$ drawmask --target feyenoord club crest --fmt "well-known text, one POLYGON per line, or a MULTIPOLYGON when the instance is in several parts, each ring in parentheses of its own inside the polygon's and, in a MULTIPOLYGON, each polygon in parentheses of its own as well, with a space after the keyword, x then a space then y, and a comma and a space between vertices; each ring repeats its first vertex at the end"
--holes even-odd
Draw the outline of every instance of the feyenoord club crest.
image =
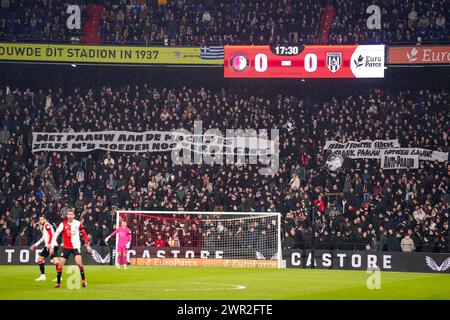
POLYGON ((342 53, 340 52, 327 52, 326 63, 327 68, 333 73, 337 72, 341 66, 342 64, 342 53))
POLYGON ((235 53, 230 60, 230 64, 233 70, 237 72, 242 72, 246 70, 249 66, 250 64, 250 60, 246 54, 242 53, 235 53))

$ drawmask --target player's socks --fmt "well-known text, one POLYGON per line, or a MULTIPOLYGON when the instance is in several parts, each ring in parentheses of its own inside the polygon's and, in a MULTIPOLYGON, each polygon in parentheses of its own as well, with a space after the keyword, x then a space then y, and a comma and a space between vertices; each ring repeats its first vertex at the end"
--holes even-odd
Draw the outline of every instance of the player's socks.
MULTIPOLYGON (((58 272, 58 266, 59 266, 58 262, 56 262, 54 263, 57 274, 58 272)), ((56 277, 55 279, 51 281, 55 282, 57 281, 57 278, 56 277)))
POLYGON ((83 281, 85 280, 84 267, 82 264, 80 267, 79 265, 80 273, 81 277, 83 281))
POLYGON ((40 269, 41 275, 44 275, 45 273, 45 264, 43 260, 42 262, 38 262, 39 267, 40 269))
POLYGON ((57 285, 60 285, 61 281, 62 272, 62 268, 58 266, 57 271, 57 285))
POLYGON ((82 265, 80 266, 79 266, 81 278, 82 278, 82 287, 87 287, 87 282, 85 276, 84 270, 84 266, 82 265))

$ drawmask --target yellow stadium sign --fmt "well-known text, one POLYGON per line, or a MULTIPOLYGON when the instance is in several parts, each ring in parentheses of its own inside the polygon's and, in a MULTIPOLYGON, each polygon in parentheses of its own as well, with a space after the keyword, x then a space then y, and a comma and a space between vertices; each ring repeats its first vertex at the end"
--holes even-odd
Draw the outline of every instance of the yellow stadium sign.
POLYGON ((173 47, 165 46, 151 47, 117 46, 62 45, 56 44, 30 44, 8 43, 0 43, 0 60, 48 62, 83 63, 151 64, 178 64, 223 65, 223 59, 200 59, 200 47, 173 47))

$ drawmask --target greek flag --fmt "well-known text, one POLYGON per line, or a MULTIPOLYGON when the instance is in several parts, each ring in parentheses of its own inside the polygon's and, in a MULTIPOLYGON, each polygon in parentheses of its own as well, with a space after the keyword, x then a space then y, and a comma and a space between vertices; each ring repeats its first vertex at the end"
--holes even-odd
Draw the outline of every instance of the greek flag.
POLYGON ((223 46, 202 46, 201 49, 201 56, 200 54, 201 59, 224 59, 224 50, 223 46))

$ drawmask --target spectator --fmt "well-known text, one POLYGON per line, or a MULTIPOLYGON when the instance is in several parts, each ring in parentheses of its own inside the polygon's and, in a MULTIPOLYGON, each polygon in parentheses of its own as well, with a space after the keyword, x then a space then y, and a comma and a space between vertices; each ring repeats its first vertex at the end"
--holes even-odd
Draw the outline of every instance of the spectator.
POLYGON ((437 28, 444 29, 446 24, 446 18, 441 14, 443 13, 439 13, 437 17, 436 18, 435 24, 437 28))
POLYGON ((9 130, 8 130, 7 126, 4 126, 2 130, 0 132, 0 144, 5 144, 9 140, 11 135, 10 134, 9 130))
POLYGON ((298 190, 300 186, 300 180, 298 176, 294 173, 293 172, 292 177, 290 182, 291 190, 298 190))
POLYGON ((4 246, 12 246, 14 243, 13 235, 11 234, 11 230, 7 228, 6 228, 4 233, 1 238, 3 247, 4 246))
POLYGON ((282 248, 285 249, 292 249, 294 245, 294 240, 292 236, 287 232, 285 232, 284 237, 282 243, 282 248))
POLYGON ((401 250, 404 252, 413 252, 415 248, 414 246, 414 242, 413 241, 408 234, 401 240, 401 250))
POLYGON ((161 234, 158 234, 157 237, 158 238, 154 241, 154 245, 157 247, 165 247, 166 245, 166 241, 163 239, 161 234))
POLYGON ((424 211, 420 206, 416 206, 416 210, 413 213, 414 218, 417 222, 418 223, 422 223, 426 216, 424 211))
POLYGON ((387 250, 390 251, 400 251, 400 243, 397 236, 391 228, 390 230, 388 230, 387 246, 387 250))

